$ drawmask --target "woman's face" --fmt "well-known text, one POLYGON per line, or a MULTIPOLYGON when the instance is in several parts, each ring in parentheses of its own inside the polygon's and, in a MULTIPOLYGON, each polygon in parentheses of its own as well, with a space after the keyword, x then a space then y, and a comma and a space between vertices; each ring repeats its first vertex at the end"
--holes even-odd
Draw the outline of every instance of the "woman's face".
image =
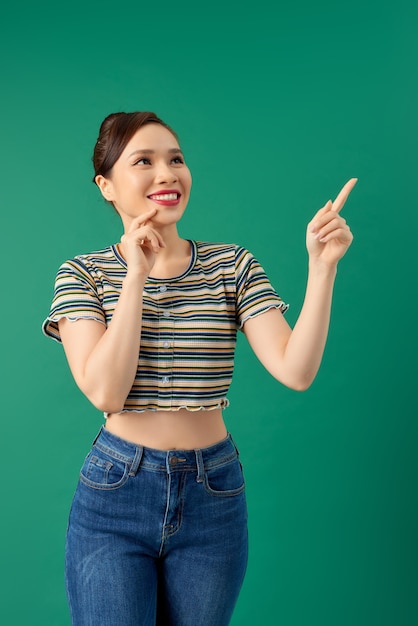
POLYGON ((151 221, 156 226, 166 226, 177 222, 183 214, 189 198, 191 186, 191 175, 177 141, 170 131, 160 124, 150 123, 138 130, 128 143, 121 155, 114 165, 108 178, 98 175, 96 181, 104 197, 113 203, 121 217, 126 229, 134 218, 154 208, 158 210, 151 221))

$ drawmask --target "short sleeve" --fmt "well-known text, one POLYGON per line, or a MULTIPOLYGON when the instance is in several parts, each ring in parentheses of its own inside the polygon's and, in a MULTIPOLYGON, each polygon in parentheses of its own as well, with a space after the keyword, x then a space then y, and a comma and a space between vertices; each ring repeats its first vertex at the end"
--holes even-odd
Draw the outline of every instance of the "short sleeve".
POLYGON ((276 308, 285 313, 289 307, 280 297, 271 285, 269 280, 264 270, 260 264, 250 252, 244 248, 238 247, 236 251, 235 267, 236 271, 236 316, 238 328, 242 329, 244 323, 250 318, 258 315, 272 308, 276 308))
POLYGON ((57 273, 56 278, 53 298, 49 315, 43 323, 42 328, 44 334, 51 337, 60 343, 61 341, 58 325, 58 321, 64 317, 72 321, 80 319, 91 319, 106 324, 105 316, 96 284, 83 262, 76 258, 62 264, 57 273))

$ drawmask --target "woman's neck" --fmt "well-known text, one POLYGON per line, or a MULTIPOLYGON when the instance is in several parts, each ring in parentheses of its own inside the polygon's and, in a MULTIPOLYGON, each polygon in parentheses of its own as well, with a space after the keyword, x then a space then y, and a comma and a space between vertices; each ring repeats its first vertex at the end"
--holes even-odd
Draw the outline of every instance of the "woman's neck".
POLYGON ((185 272, 190 263, 191 253, 191 247, 189 241, 182 239, 178 235, 176 240, 164 240, 166 244, 166 248, 160 250, 156 257, 150 276, 154 278, 168 278, 178 276, 185 272))

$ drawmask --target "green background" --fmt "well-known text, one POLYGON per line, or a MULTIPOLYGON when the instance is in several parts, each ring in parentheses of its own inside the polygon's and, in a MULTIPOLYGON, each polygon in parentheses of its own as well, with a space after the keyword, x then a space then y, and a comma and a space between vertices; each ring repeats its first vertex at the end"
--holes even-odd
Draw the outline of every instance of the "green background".
POLYGON ((122 226, 91 183, 91 153, 102 117, 113 111, 153 110, 177 130, 195 180, 191 200, 180 230, 184 237, 240 243, 257 255, 282 297, 292 304, 286 318, 293 325, 302 302, 306 277, 305 226, 317 210, 353 175, 360 179, 343 212, 356 236, 353 246, 340 264, 328 344, 319 375, 310 390, 300 395, 283 387, 262 369, 241 335, 226 421, 239 446, 246 470, 251 540, 249 569, 232 624, 236 626, 415 626, 418 622, 418 550, 416 360, 417 346, 417 194, 416 189, 418 12, 416 2, 326 2, 190 2, 38 2, 25 1, 1 8, 1 212, 3 249, 1 346, 2 352, 2 477, 0 622, 8 626, 69 626, 63 581, 63 549, 67 515, 81 462, 103 419, 74 386, 61 347, 41 335, 40 326, 48 311, 56 269, 63 260, 119 240, 122 226))

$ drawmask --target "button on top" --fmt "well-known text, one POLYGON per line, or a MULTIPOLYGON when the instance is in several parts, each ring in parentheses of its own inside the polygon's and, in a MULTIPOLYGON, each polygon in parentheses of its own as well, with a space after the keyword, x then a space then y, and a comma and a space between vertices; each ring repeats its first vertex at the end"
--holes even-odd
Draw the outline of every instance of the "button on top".
POLYGON ((169 348, 170 347, 170 343, 167 341, 166 340, 163 344, 164 349, 165 348, 169 348))
POLYGON ((162 378, 162 382, 163 384, 167 384, 169 381, 169 377, 165 376, 163 377, 162 378))
POLYGON ((185 458, 175 456, 171 456, 169 460, 170 465, 176 465, 179 463, 183 463, 187 461, 187 459, 185 458))
POLYGON ((171 314, 170 313, 169 311, 164 311, 163 314, 164 317, 169 318, 171 314))
POLYGON ((159 287, 159 291, 162 293, 166 292, 167 291, 167 287, 166 285, 162 285, 159 287))

